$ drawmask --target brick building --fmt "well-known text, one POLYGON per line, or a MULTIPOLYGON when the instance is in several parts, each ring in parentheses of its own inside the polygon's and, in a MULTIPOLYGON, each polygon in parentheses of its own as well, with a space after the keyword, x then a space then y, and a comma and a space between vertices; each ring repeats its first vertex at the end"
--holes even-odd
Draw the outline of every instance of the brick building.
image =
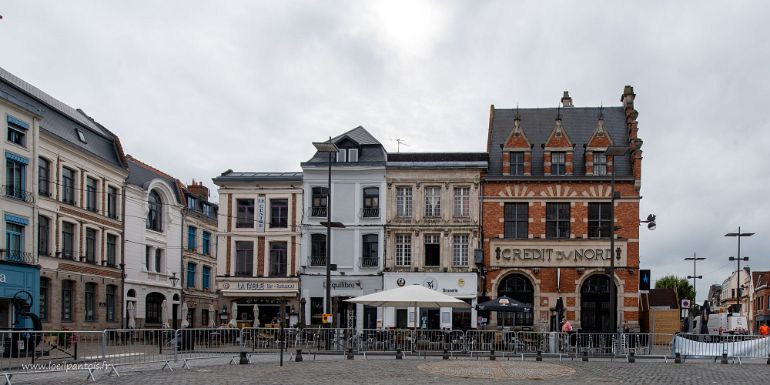
POLYGON ((551 330, 557 328, 555 307, 559 298, 563 300, 566 317, 578 331, 611 332, 610 313, 616 311, 619 326, 626 322, 630 328, 638 328, 639 312, 638 286, 639 262, 639 206, 641 182, 641 154, 632 87, 626 86, 621 97, 622 107, 573 107, 572 100, 565 91, 561 108, 498 109, 491 105, 488 136, 489 169, 483 180, 482 206, 483 210, 484 289, 492 299, 503 294, 532 306, 532 311, 513 315, 489 314, 489 325, 514 325, 516 329, 551 330), (620 195, 615 204, 616 248, 615 275, 611 281, 607 269, 610 264, 610 177, 614 170, 616 177, 616 190, 620 195), (627 155, 612 157, 604 155, 608 146, 628 146, 633 149, 627 155), (610 282, 616 286, 618 310, 610 309, 610 282))
POLYGON ((757 333, 762 322, 766 323, 770 325, 770 271, 752 271, 753 296, 752 297, 753 319, 749 320, 748 321, 750 329, 757 333))

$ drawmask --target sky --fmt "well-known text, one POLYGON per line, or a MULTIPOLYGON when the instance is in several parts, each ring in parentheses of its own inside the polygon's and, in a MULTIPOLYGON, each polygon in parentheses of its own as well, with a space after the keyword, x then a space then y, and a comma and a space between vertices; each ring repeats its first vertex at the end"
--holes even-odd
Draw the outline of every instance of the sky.
POLYGON ((81 108, 120 137, 125 152, 186 182, 201 180, 215 192, 211 179, 228 169, 240 171, 300 171, 300 163, 313 155, 312 143, 362 125, 394 153, 397 139, 403 140, 402 151, 485 151, 489 108, 556 107, 564 90, 569 90, 575 106, 619 106, 623 85, 634 85, 644 156, 640 215, 657 214, 657 230, 640 229, 641 268, 651 268, 653 280, 667 274, 692 275, 692 264, 682 260, 694 254, 708 258, 698 264, 698 301, 703 301, 709 284, 722 282, 736 266, 728 257, 737 255, 737 240, 723 235, 739 229, 757 234, 742 240, 741 253, 753 270, 770 270, 770 202, 765 191, 770 185, 770 118, 770 84, 767 80, 770 46, 766 34, 770 2, 650 1, 645 2, 439 1, 50 1, 4 0, 0 5, 0 66, 72 106, 81 108))

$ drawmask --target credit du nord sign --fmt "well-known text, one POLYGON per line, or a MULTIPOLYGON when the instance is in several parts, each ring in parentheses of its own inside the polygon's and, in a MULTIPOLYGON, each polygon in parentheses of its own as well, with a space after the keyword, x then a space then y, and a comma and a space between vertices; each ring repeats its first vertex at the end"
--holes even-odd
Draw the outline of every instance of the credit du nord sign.
MULTIPOLYGON (((490 259, 492 266, 549 266, 558 267, 581 266, 609 266, 611 255, 609 240, 605 242, 599 241, 573 241, 556 244, 547 242, 517 241, 505 241, 491 242, 490 259)), ((620 266, 626 265, 627 257, 627 246, 625 241, 615 241, 615 265, 620 266)))

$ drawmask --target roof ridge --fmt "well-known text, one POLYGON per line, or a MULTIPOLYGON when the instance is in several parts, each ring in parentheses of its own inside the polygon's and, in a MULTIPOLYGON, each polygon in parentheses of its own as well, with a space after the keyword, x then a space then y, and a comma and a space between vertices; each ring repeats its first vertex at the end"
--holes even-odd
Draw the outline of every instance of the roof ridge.
POLYGON ((173 181, 176 181, 180 183, 178 179, 152 166, 137 159, 128 153, 126 156, 129 160, 133 161, 138 165, 148 170, 159 174, 173 181))

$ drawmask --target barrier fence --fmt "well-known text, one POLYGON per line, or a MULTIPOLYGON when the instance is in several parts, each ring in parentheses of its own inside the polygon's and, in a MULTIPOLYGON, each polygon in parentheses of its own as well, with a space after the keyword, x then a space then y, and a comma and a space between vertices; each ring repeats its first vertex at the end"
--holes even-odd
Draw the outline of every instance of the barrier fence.
POLYGON ((397 353, 421 355, 482 356, 523 357, 531 355, 553 355, 575 357, 620 357, 624 356, 670 358, 678 356, 686 358, 768 358, 770 354, 770 339, 765 336, 743 335, 703 335, 635 333, 574 333, 480 330, 448 330, 376 329, 296 328, 203 328, 199 329, 112 329, 101 331, 0 331, 0 372, 8 382, 13 374, 82 370, 92 379, 94 369, 101 369, 117 375, 127 366, 155 365, 159 368, 171 370, 176 367, 188 368, 193 360, 229 357, 231 363, 244 356, 266 353, 276 353, 283 349, 289 354, 357 354, 368 355, 397 353))

